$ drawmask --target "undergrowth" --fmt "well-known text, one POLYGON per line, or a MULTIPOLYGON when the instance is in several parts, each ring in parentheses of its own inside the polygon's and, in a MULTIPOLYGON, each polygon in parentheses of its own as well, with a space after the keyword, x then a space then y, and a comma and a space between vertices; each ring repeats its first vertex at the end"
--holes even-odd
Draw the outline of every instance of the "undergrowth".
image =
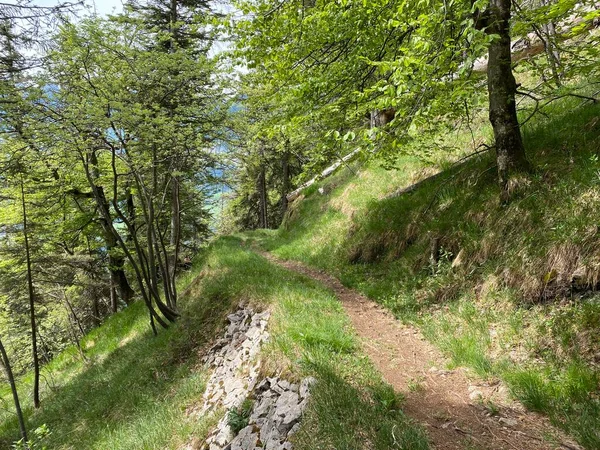
MULTIPOLYGON (((147 312, 142 302, 138 302, 107 319, 103 325, 95 329, 82 339, 81 344, 85 358, 73 347, 69 348, 42 369, 42 407, 36 411, 27 393, 31 392, 32 378, 30 374, 17 381, 29 431, 44 428, 50 431, 39 444, 45 449, 177 449, 192 437, 203 438, 216 417, 198 417, 188 413, 204 392, 207 373, 199 364, 198 351, 220 328, 231 305, 225 301, 216 303, 189 291, 181 298, 182 320, 154 337, 149 327, 147 312)), ((0 448, 10 448, 12 443, 18 440, 18 427, 8 389, 4 389, 0 394, 3 406, 0 412, 0 448)), ((194 272, 184 276, 179 281, 182 290, 197 273, 197 267, 194 272)))

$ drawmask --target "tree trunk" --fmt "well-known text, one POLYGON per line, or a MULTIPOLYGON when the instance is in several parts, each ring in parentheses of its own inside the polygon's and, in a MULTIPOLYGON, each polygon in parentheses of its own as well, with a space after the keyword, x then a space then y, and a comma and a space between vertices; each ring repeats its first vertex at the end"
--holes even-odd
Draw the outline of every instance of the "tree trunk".
POLYGON ((136 234, 137 230, 123 213, 120 208, 117 199, 116 166, 116 157, 114 151, 112 153, 111 164, 113 172, 113 200, 112 204, 118 216, 126 225, 131 236, 138 259, 137 261, 113 225, 113 221, 103 188, 97 184, 98 175, 97 166, 97 158, 93 150, 81 155, 81 159, 86 177, 99 210, 102 225, 107 235, 111 234, 125 254, 133 269, 137 280, 141 295, 152 319, 151 324, 155 335, 156 331, 154 324, 155 319, 163 328, 167 328, 168 324, 163 320, 154 308, 152 302, 153 295, 147 291, 146 286, 150 288, 148 280, 148 273, 145 266, 143 249, 137 239, 136 234))
POLYGON ((28 225, 28 221, 23 180, 21 178, 21 193, 23 228, 23 232, 25 248, 28 295, 29 299, 30 317, 32 340, 32 351, 34 370, 34 384, 33 391, 34 407, 39 409, 40 403, 39 392, 40 372, 37 343, 37 327, 35 313, 35 295, 33 283, 32 270, 31 255, 29 243, 28 225))
POLYGON ((261 165, 257 182, 257 186, 259 195, 259 228, 268 228, 267 207, 266 179, 266 177, 264 165, 261 165))
POLYGON ((24 418, 19 399, 15 381, 11 366, 6 352, 1 339, 0 340, 0 352, 2 359, 2 364, 4 367, 7 378, 10 385, 13 397, 16 413, 18 419, 20 430, 21 435, 24 442, 28 442, 28 438, 24 418))
MULTIPOLYGON (((131 303, 135 292, 130 285, 124 270, 125 258, 115 254, 115 250, 119 247, 113 232, 111 225, 107 223, 105 219, 101 218, 100 222, 103 228, 105 241, 108 254, 108 263, 111 283, 111 288, 115 288, 120 298, 128 305, 131 303)), ((106 207, 108 208, 108 203, 106 203, 106 207)), ((102 202, 102 195, 100 200, 102 202)))
POLYGON ((489 119, 493 127, 497 157, 498 173, 501 195, 501 202, 506 203, 509 199, 509 176, 512 171, 527 171, 531 167, 526 157, 517 117, 515 97, 517 88, 511 65, 511 45, 510 34, 511 0, 490 0, 487 13, 489 22, 486 32, 495 36, 489 48, 488 75, 489 109, 489 119))
POLYGON ((171 200, 171 225, 170 246, 172 253, 168 266, 169 278, 165 279, 165 283, 170 283, 171 285, 172 300, 173 306, 176 306, 177 301, 176 280, 177 269, 181 238, 181 216, 180 193, 180 179, 175 175, 172 179, 171 200))
MULTIPOLYGON (((283 154, 282 159, 282 180, 281 203, 281 215, 282 219, 288 207, 288 202, 287 195, 289 191, 290 187, 289 161, 289 151, 286 150, 283 154)), ((286 147, 288 144, 286 142, 286 147)))
MULTIPOLYGON (((544 46, 554 82, 560 88, 562 84, 561 80, 560 67, 561 62, 560 59, 560 54, 556 46, 555 41, 557 33, 556 32, 555 22, 549 21, 542 25, 544 46)), ((542 0, 542 5, 547 6, 551 4, 551 0, 542 0)))
POLYGON ((264 148, 261 146, 259 150, 259 157, 260 155, 259 164, 259 172, 257 180, 257 189, 259 197, 259 228, 268 228, 268 209, 267 198, 266 175, 266 171, 264 157, 264 148))
POLYGON ((67 296, 66 292, 63 294, 68 314, 71 334, 73 342, 76 346, 81 357, 86 363, 88 360, 81 346, 80 337, 86 336, 85 335, 84 329, 74 309, 67 296), (76 324, 79 331, 79 337, 75 328, 76 324))
POLYGON ((110 295, 111 309, 114 314, 118 311, 118 300, 115 285, 111 275, 110 284, 110 295))
MULTIPOLYGON (((120 255, 115 255, 114 251, 119 245, 109 212, 110 208, 109 203, 104 192, 104 188, 95 183, 99 176, 97 155, 95 151, 90 151, 89 156, 92 168, 90 175, 89 181, 93 196, 100 212, 100 223, 104 232, 104 237, 109 258, 108 264, 112 283, 116 288, 119 295, 126 304, 130 304, 135 293, 131 287, 124 271, 124 266, 125 258, 120 255)), ((86 173, 90 167, 86 166, 86 173)))
POLYGON ((371 111, 370 116, 370 128, 382 127, 392 121, 395 117, 396 112, 394 108, 390 108, 383 110, 375 110, 371 111))
POLYGON ((98 294, 95 288, 90 294, 92 302, 92 316, 93 322, 96 327, 100 325, 101 322, 100 311, 98 294))
MULTIPOLYGON (((132 188, 128 186, 127 188, 126 207, 127 214, 128 218, 134 229, 136 225, 136 214, 134 198, 132 188)), ((132 239, 131 233, 128 229, 128 233, 126 239, 129 243, 132 239)))

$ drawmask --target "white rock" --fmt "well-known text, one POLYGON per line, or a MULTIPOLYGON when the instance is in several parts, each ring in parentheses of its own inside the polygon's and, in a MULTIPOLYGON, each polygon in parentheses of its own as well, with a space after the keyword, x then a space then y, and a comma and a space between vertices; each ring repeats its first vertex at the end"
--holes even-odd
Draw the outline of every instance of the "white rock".
POLYGON ((475 401, 479 400, 483 397, 483 393, 479 390, 473 390, 469 395, 470 400, 475 401))
POLYGON ((214 368, 206 389, 202 414, 215 407, 220 406, 228 409, 237 408, 251 395, 255 400, 247 426, 234 436, 228 424, 228 414, 223 417, 203 448, 207 450, 274 450, 292 450, 292 445, 286 438, 297 432, 302 413, 310 394, 310 389, 316 381, 313 377, 306 378, 298 385, 277 377, 273 377, 260 380, 260 360, 256 357, 260 354, 261 345, 269 340, 269 334, 266 329, 270 312, 266 311, 256 314, 245 308, 227 316, 230 322, 224 337, 215 342, 209 353, 203 359, 206 365, 214 368))
POLYGON ((252 426, 247 426, 241 430, 238 434, 231 442, 231 450, 245 450, 252 449, 256 447, 258 443, 258 435, 252 426))

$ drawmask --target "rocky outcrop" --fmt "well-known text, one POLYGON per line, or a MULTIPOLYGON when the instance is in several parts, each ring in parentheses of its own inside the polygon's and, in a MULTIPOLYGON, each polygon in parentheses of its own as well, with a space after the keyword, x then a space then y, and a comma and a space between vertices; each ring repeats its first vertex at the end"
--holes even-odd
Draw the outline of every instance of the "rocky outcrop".
POLYGON ((231 450, 252 450, 256 449, 275 450, 291 450, 293 447, 289 439, 298 429, 300 420, 309 397, 310 387, 314 382, 314 378, 306 378, 298 385, 279 378, 266 378, 258 384, 251 396, 254 401, 254 405, 246 427, 241 430, 226 449, 231 450))
POLYGON ((297 385, 276 377, 259 379, 260 360, 259 356, 261 345, 269 339, 267 328, 270 312, 255 313, 252 309, 241 307, 238 311, 228 316, 229 324, 225 335, 215 343, 204 359, 204 363, 213 369, 213 373, 208 381, 202 408, 198 413, 203 415, 217 408, 225 408, 227 412, 201 448, 207 450, 292 450, 292 445, 287 439, 297 431, 301 417, 308 400, 310 387, 314 382, 314 378, 307 378, 297 385), (230 425, 232 411, 238 411, 246 400, 252 401, 252 407, 245 426, 236 434, 230 425))
POLYGON ((257 358, 262 344, 269 339, 269 334, 266 329, 270 315, 269 310, 258 314, 248 308, 242 308, 228 316, 229 326, 224 336, 215 343, 203 360, 206 365, 215 369, 208 382, 204 397, 204 405, 199 414, 203 414, 216 406, 221 406, 228 409, 239 407, 258 381, 260 362, 257 358))

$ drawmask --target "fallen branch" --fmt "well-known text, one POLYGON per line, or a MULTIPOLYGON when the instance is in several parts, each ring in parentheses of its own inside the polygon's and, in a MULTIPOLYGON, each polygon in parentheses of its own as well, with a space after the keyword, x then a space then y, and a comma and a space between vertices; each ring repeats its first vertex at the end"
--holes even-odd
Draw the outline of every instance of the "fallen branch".
POLYGON ((314 177, 310 180, 303 184, 295 190, 290 193, 286 196, 288 202, 291 202, 298 198, 303 191, 318 181, 328 177, 334 173, 340 166, 346 163, 358 155, 361 149, 358 148, 348 154, 335 163, 325 169, 318 175, 314 177))

